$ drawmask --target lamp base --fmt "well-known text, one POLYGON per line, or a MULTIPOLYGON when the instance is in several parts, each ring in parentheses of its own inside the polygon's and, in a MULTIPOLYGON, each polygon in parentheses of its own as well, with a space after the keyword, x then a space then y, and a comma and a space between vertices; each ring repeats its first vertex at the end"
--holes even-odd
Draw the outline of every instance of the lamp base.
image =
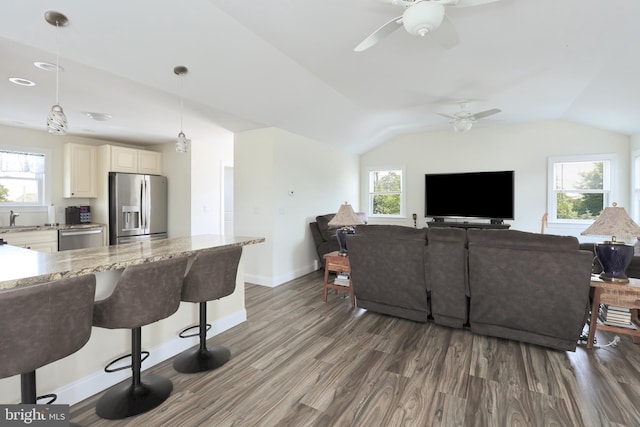
POLYGON ((626 269, 631 262, 634 254, 634 246, 616 243, 607 242, 598 244, 597 243, 595 248, 598 259, 604 271, 599 276, 603 281, 617 283, 628 283, 629 280, 625 273, 626 269))
POLYGON ((344 226, 336 229, 336 236, 338 240, 339 246, 339 250, 338 255, 346 257, 348 255, 346 243, 346 234, 355 234, 355 229, 350 226, 344 226))

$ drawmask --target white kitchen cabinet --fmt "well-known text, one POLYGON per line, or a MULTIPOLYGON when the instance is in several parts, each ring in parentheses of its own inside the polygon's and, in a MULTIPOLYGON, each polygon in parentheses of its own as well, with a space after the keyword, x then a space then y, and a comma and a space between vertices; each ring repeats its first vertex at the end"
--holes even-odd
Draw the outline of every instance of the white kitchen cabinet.
POLYGON ((158 152, 143 150, 138 150, 138 173, 147 174, 152 174, 161 175, 162 171, 162 153, 158 152))
POLYGON ((71 198, 92 198, 97 197, 97 176, 98 154, 98 148, 95 146, 70 143, 64 144, 64 171, 63 175, 64 183, 64 197, 71 198))
POLYGON ((11 245, 42 252, 57 252, 58 248, 58 234, 57 230, 43 230, 41 231, 10 232, 8 233, 0 234, 0 238, 4 239, 4 241, 11 245))
POLYGON ((133 148, 107 145, 101 147, 101 154, 106 158, 102 160, 109 166, 107 168, 109 172, 141 173, 146 174, 161 174, 162 170, 162 154, 158 152, 137 149, 133 148))

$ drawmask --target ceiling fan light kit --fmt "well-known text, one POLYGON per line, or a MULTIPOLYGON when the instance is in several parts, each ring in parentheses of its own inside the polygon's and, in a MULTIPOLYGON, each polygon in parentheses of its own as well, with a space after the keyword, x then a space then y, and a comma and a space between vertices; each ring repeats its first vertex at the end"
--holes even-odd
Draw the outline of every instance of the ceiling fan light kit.
POLYGON ((439 27, 443 20, 445 15, 445 9, 443 5, 437 2, 423 1, 406 9, 402 17, 402 23, 407 32, 413 35, 422 37, 426 36, 429 32, 433 31, 439 27))
POLYGON ((423 37, 440 29, 434 37, 434 41, 446 49, 451 49, 459 43, 459 37, 454 25, 447 16, 445 7, 454 7, 458 8, 476 6, 494 2, 500 0, 382 0, 390 5, 404 7, 405 11, 402 15, 388 21, 367 37, 353 49, 357 52, 361 52, 370 48, 402 26, 410 34, 423 37))

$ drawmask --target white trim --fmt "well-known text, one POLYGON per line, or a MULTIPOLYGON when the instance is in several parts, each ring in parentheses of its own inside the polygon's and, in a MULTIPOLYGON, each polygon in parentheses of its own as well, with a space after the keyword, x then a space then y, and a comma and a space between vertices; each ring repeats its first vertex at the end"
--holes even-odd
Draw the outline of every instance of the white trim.
POLYGON ((548 224, 556 224, 566 226, 573 224, 582 226, 591 224, 593 220, 558 220, 555 215, 556 213, 556 201, 554 189, 554 167, 555 163, 571 162, 609 161, 610 165, 609 175, 605 174, 603 177, 604 181, 603 183, 605 194, 604 204, 608 205, 619 197, 616 186, 619 167, 619 156, 614 153, 604 153, 602 154, 564 156, 556 156, 548 157, 547 176, 547 211, 549 215, 549 219, 548 224))
POLYGON ((637 223, 640 221, 640 149, 632 150, 630 168, 631 172, 630 207, 630 214, 633 220, 637 223))
POLYGON ((0 145, 0 150, 26 153, 41 154, 45 156, 44 175, 43 204, 20 204, 3 202, 1 205, 5 208, 20 207, 22 211, 26 212, 26 209, 36 208, 33 212, 40 212, 43 210, 37 208, 46 208, 53 202, 52 191, 53 186, 52 183, 53 179, 52 164, 53 151, 49 148, 37 147, 31 147, 27 148, 23 146, 9 145, 4 145, 0 145))
POLYGON ((392 165, 390 166, 368 166, 365 172, 366 192, 366 211, 368 218, 404 219, 406 219, 406 205, 407 183, 406 165, 392 165), (402 174, 401 179, 400 204, 400 215, 390 215, 372 214, 373 207, 372 204, 370 182, 370 173, 373 171, 391 171, 394 170, 400 170, 402 174))

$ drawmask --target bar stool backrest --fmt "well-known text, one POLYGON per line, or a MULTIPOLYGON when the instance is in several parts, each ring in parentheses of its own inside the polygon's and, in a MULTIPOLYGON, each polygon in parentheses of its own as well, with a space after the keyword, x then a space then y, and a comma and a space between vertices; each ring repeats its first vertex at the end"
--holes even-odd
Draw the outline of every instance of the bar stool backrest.
POLYGON ((168 317, 177 311, 180 303, 180 294, 187 263, 187 257, 178 257, 169 259, 129 266, 124 270, 111 295, 104 299, 97 302, 94 309, 93 322, 95 326, 111 329, 131 329, 140 327, 168 317))
POLYGON ((94 274, 91 274, 8 290, 0 292, 0 379, 33 371, 43 366, 70 355, 84 346, 90 337, 92 325, 92 316, 96 283, 94 274))
POLYGON ((189 302, 200 302, 216 300, 229 295, 234 292, 236 284, 236 279, 238 267, 242 252, 242 247, 238 246, 219 250, 198 252, 192 264, 185 277, 182 292, 182 301, 189 302))

